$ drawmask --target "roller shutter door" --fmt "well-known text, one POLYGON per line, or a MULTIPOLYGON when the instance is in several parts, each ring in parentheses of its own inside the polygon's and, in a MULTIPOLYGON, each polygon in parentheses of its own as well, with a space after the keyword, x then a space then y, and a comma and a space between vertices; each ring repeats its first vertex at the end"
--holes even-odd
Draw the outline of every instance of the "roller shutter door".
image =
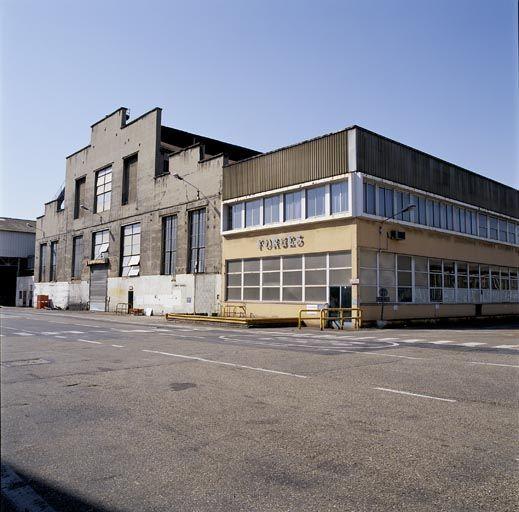
POLYGON ((107 288, 107 276, 108 270, 106 265, 97 265, 89 267, 91 271, 90 282, 90 310, 95 311, 105 311, 107 288))

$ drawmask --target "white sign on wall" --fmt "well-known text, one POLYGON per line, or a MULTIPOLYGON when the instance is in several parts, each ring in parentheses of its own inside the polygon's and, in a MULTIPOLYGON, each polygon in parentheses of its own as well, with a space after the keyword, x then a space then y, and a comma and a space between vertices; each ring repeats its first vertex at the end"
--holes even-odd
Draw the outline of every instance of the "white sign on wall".
POLYGON ((278 237, 274 237, 263 239, 258 240, 258 247, 260 251, 268 251, 277 250, 300 247, 304 247, 304 237, 300 233, 295 235, 289 235, 278 237))

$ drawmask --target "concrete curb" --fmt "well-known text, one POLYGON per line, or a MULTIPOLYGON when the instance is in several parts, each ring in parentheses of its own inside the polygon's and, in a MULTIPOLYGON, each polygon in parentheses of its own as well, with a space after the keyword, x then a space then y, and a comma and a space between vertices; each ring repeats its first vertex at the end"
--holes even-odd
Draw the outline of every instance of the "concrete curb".
POLYGON ((25 482, 7 465, 1 463, 1 493, 11 507, 18 512, 57 512, 52 508, 32 489, 29 484, 25 482))

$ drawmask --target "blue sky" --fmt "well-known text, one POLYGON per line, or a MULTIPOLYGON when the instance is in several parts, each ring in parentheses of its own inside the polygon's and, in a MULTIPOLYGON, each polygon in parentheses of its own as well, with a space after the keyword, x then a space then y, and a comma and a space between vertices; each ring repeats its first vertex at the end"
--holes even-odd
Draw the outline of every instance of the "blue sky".
POLYGON ((120 106, 130 107, 132 118, 156 106, 163 107, 163 124, 265 151, 357 124, 515 187, 519 186, 517 0, 411 0, 273 1, 269 0, 227 1, 55 1, 2 0, 1 8, 1 177, 0 215, 31 218, 43 213, 43 203, 54 198, 64 180, 65 156, 89 143, 90 125, 120 106))

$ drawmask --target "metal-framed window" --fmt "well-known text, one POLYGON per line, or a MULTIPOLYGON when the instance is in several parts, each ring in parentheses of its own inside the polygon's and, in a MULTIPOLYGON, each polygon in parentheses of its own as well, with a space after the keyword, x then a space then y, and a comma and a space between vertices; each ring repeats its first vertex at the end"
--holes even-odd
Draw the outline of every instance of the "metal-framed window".
POLYGON ((319 216, 324 216, 326 213, 326 186, 321 186, 310 188, 306 190, 306 217, 309 218, 319 216))
POLYGON ((72 278, 78 278, 81 276, 83 255, 83 236, 80 235, 73 238, 73 242, 72 265, 72 278))
POLYGON ((287 221, 294 220, 298 220, 302 218, 303 209, 302 211, 303 191, 293 191, 295 192, 285 193, 284 196, 284 220, 287 221))
POLYGON ((175 275, 176 261, 177 239, 177 215, 163 217, 163 274, 170 275, 175 275))
POLYGON ((333 182, 330 187, 331 199, 331 209, 330 207, 331 214, 334 214, 344 212, 348 210, 348 181, 340 181, 338 182, 333 182))
POLYGON ((57 241, 53 241, 50 245, 50 281, 56 281, 57 277, 57 251, 58 243, 57 241))
POLYGON ((201 273, 205 272, 205 249, 206 227, 206 208, 190 211, 188 215, 189 242, 188 255, 188 273, 201 273))
POLYGON ((39 281, 41 282, 45 281, 47 272, 47 244, 43 243, 44 244, 40 244, 39 253, 39 281))
POLYGON ((121 276, 126 277, 138 276, 140 272, 140 250, 141 228, 140 223, 123 226, 122 231, 121 272, 121 276))
POLYGON ((98 259, 104 257, 104 254, 108 252, 109 248, 109 230, 101 230, 103 231, 94 232, 92 240, 92 259, 98 259))
POLYGON ((108 167, 102 170, 101 170, 96 173, 95 200, 94 211, 98 213, 109 210, 111 205, 112 177, 112 167, 108 167))

